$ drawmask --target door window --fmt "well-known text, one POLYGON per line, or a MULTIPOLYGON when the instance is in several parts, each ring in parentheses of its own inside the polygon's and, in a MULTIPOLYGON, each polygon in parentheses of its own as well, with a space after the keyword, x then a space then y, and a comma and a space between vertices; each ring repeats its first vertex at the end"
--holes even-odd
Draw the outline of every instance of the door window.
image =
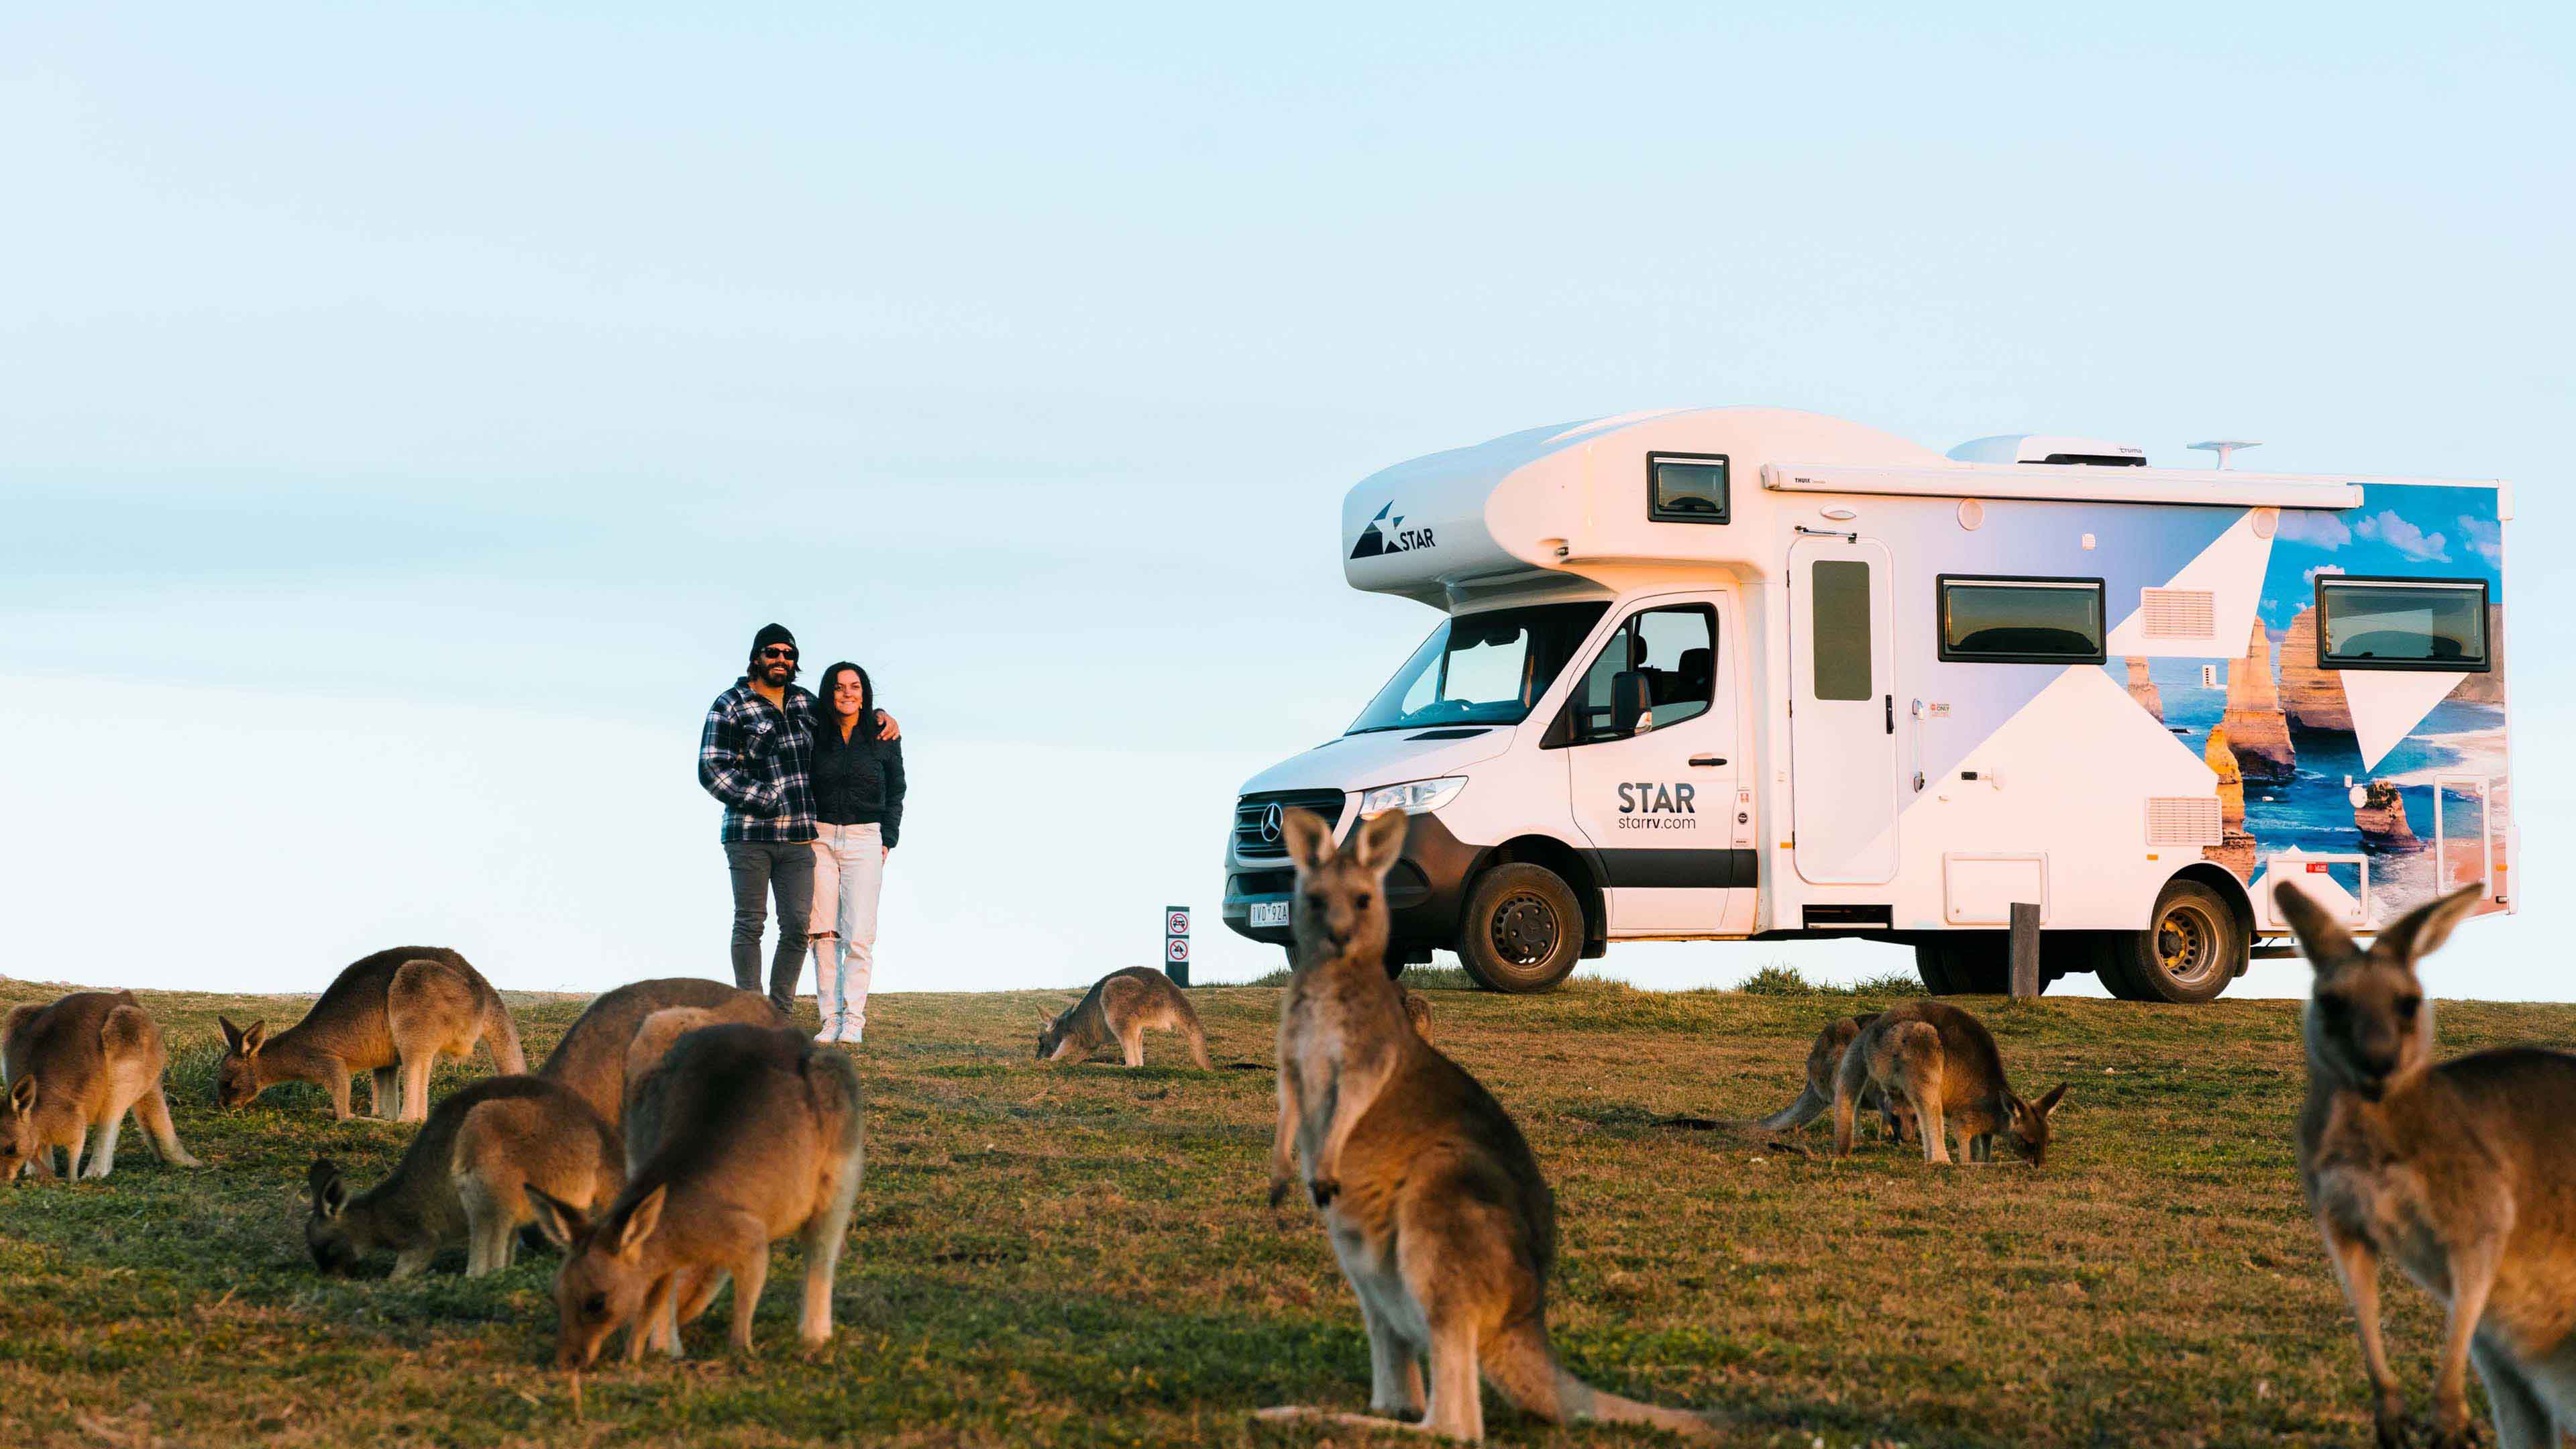
POLYGON ((1811 604, 1814 697, 1821 700, 1863 700, 1873 696, 1872 628, 1869 563, 1849 560, 1820 560, 1812 563, 1811 604))
POLYGON ((1629 737, 1614 729, 1615 684, 1622 673, 1643 675, 1648 707, 1633 734, 1669 727, 1708 713, 1714 698, 1716 631, 1714 610, 1706 605, 1688 605, 1643 611, 1624 621, 1604 645, 1580 681, 1569 703, 1572 743, 1582 744, 1629 737))

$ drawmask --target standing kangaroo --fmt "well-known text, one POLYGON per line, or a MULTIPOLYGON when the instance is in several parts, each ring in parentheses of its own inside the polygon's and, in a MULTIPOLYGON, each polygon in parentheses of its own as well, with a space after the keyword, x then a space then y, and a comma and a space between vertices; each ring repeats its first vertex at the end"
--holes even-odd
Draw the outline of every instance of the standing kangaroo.
MULTIPOLYGON (((1793 1132, 1825 1114, 1833 1105, 1836 1075, 1851 1043, 1878 1017, 1872 1014, 1843 1017, 1823 1027, 1813 1043, 1805 1065, 1805 1082, 1798 1099, 1753 1125, 1766 1132, 1793 1132)), ((1911 1106, 1901 1101, 1891 1101, 1872 1086, 1865 1086, 1857 1105, 1859 1110, 1879 1112, 1887 1140, 1895 1144, 1906 1141, 1914 1120, 1911 1106)))
POLYGON ((0 1177, 13 1176, 21 1160, 39 1177, 51 1177, 53 1150, 63 1151, 65 1176, 104 1179, 111 1173, 122 1123, 130 1109, 163 1163, 186 1168, 201 1165, 179 1144, 161 1083, 167 1057, 164 1033, 129 991, 71 993, 46 1006, 22 1005, 12 1010, 0 1028, 0 1065, 32 1135, 23 1158, 14 1153, 0 1177))
POLYGON ((1181 989, 1159 970, 1131 966, 1097 980, 1079 1002, 1053 1018, 1039 1012, 1038 1059, 1083 1061, 1115 1044, 1129 1068, 1144 1065, 1142 1038, 1147 1029, 1183 1032, 1196 1066, 1202 1070, 1213 1070, 1204 1033, 1195 1011, 1181 989))
POLYGON ((2296 1127, 2302 1186, 2355 1317, 2381 1446, 2411 1442, 2403 1401, 2384 1352, 2379 1321, 2379 1270, 2389 1257, 2448 1310, 2448 1328, 2434 1394, 2435 1444, 2445 1449, 2474 1443, 2465 1394, 2466 1365, 2473 1359, 2489 1397, 2503 1449, 2553 1449, 2576 1424, 2576 1142, 2576 1055, 2530 1047, 2486 1050, 2439 1063, 2432 1060, 2434 1025, 2415 970, 2480 900, 2484 887, 2474 884, 2416 908, 2380 930, 2368 951, 2295 885, 2283 881, 2273 896, 2316 973, 2302 1023, 2309 1089, 2296 1127))
POLYGON ((624 1191, 597 1215, 532 1188, 544 1232, 568 1251, 554 1284, 559 1310, 558 1366, 577 1371, 591 1366, 614 1331, 628 1328, 627 1357, 634 1362, 654 1337, 677 1357, 678 1327, 702 1311, 728 1272, 734 1280, 732 1342, 748 1353, 753 1317, 767 1275, 771 1242, 793 1233, 801 1237, 806 1271, 799 1336, 809 1347, 829 1340, 831 1285, 863 1167, 857 1068, 846 1054, 809 1043, 800 1030, 727 1024, 684 1035, 642 1085, 626 1126, 631 1175, 624 1191))
POLYGON ((661 1009, 684 1007, 723 1011, 731 1019, 785 1026, 773 1005, 765 1023, 747 1007, 751 1001, 769 1005, 765 992, 743 990, 705 977, 653 978, 615 988, 591 1002, 549 1053, 537 1074, 563 1083, 584 1097, 612 1128, 622 1130, 623 1115, 632 1084, 626 1069, 630 1045, 644 1020, 661 1009))
POLYGON ((467 1277, 480 1276, 510 1267, 517 1228, 536 1219, 526 1192, 535 1187, 583 1207, 606 1203, 625 1183, 623 1146, 585 1101, 560 1083, 522 1074, 478 1080, 444 1098, 410 1143, 395 1170, 376 1186, 353 1197, 331 1159, 316 1159, 308 1173, 311 1197, 304 1235, 317 1267, 326 1274, 350 1272, 365 1253, 388 1249, 397 1255, 392 1277, 403 1278, 424 1270, 440 1249, 461 1239, 467 1244, 467 1277))
POLYGON ((219 1017, 228 1050, 217 1071, 216 1104, 227 1111, 245 1107, 267 1088, 285 1081, 314 1081, 329 1094, 336 1120, 351 1117, 349 1078, 356 1072, 371 1073, 371 1114, 417 1122, 428 1117, 428 1081, 438 1056, 468 1056, 480 1041, 500 1074, 524 1074, 526 1065, 515 1026, 496 991, 460 954, 447 948, 400 947, 363 957, 343 970, 297 1024, 271 1037, 261 1021, 243 1029, 219 1017))
MULTIPOLYGON (((1366 817, 1338 853, 1322 818, 1293 808, 1284 821, 1298 886, 1292 913, 1296 966, 1283 1000, 1278 1042, 1280 1111, 1272 1158, 1272 1202, 1290 1190, 1293 1148, 1340 1265, 1359 1298, 1371 1350, 1373 1415, 1422 1415, 1421 1428, 1472 1442, 1484 1436, 1479 1372, 1523 1410, 1554 1422, 1588 1419, 1649 1424, 1685 1433, 1708 1434, 1713 1423, 1700 1414, 1639 1403, 1593 1389, 1556 1361, 1545 1325, 1546 1279, 1556 1247, 1553 1196, 1517 1124, 1478 1082, 1409 1028, 1396 986, 1383 971, 1389 924, 1382 883, 1402 844, 1408 817, 1397 811, 1366 817), (1426 1411, 1423 1361, 1430 1368, 1426 1411)), ((1261 1411, 1264 1418, 1317 1418, 1383 1426, 1384 1420, 1288 1406, 1261 1411)))
POLYGON ((1876 1089, 1886 1109, 1909 1108, 1930 1163, 1951 1165, 1953 1140, 1958 1160, 1990 1161, 1994 1136, 2001 1133, 2018 1156, 2037 1166, 2043 1162, 2050 1135, 2048 1117, 2067 1089, 2062 1082, 2033 1104, 2010 1091, 1992 1035, 1973 1015, 1950 1004, 1928 1000, 1906 1002, 1881 1013, 1852 1040, 1837 1071, 1834 1098, 1836 1156, 1851 1155, 1855 1112, 1867 1090, 1876 1089))

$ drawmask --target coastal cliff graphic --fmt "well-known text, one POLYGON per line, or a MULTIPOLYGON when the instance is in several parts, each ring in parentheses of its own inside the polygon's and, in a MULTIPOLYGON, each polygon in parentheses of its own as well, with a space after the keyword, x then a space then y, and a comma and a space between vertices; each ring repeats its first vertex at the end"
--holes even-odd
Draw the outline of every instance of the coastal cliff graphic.
MULTIPOLYGON (((2349 510, 2283 510, 2278 516, 2251 629, 2238 654, 2217 663, 2217 684, 2204 684, 2202 658, 2116 656, 2106 666, 2134 700, 2204 758, 2217 776, 2225 839, 2203 853, 2250 882, 2282 851, 2366 861, 2372 919, 2382 921, 2434 895, 2483 878, 2509 901, 2510 789, 2504 707, 2506 680, 2501 540, 2494 489, 2368 484, 2363 507, 2349 510), (2315 579, 2329 573, 2487 580, 2490 672, 2458 674, 2389 670, 2326 670, 2318 667, 2315 579)), ((2359 894, 2361 865, 2340 858, 2320 867, 2345 893, 2359 894)))

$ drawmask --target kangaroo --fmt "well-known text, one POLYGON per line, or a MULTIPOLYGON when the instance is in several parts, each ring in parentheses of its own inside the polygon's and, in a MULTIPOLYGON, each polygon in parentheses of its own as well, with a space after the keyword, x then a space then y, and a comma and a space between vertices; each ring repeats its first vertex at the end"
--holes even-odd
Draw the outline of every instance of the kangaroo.
POLYGON ((73 992, 48 1005, 22 1005, 12 1010, 0 1028, 0 1071, 26 1098, 20 1107, 33 1137, 24 1159, 38 1177, 51 1177, 53 1149, 62 1150, 65 1176, 104 1179, 111 1173, 122 1124, 130 1109, 162 1162, 179 1168, 200 1166, 177 1139, 162 1083, 167 1054, 163 1031, 129 992, 73 992))
MULTIPOLYGON (((1791 1132, 1805 1126, 1831 1109, 1835 1091, 1835 1076, 1851 1043, 1878 1017, 1876 1013, 1843 1017, 1823 1027, 1812 1045, 1806 1062, 1804 1086, 1799 1097, 1786 1107, 1752 1124, 1763 1132, 1791 1132)), ((1912 1108, 1900 1099, 1891 1101, 1872 1085, 1864 1085, 1858 1104, 1859 1111, 1878 1111, 1887 1141, 1902 1144, 1915 1123, 1912 1108)))
POLYGON ((461 955, 447 948, 400 947, 363 957, 343 970, 297 1024, 271 1037, 262 1021, 245 1028, 219 1017, 228 1048, 217 1072, 216 1103, 226 1111, 244 1108, 269 1087, 285 1081, 314 1081, 329 1094, 335 1119, 350 1118, 350 1075, 371 1073, 371 1115, 418 1122, 428 1117, 428 1081, 438 1056, 466 1057, 480 1040, 501 1074, 523 1074, 527 1068, 515 1026, 497 992, 461 955))
POLYGON ((660 1009, 645 1017, 635 1030, 627 1048, 622 1067, 626 1084, 626 1111, 632 1114, 644 1083, 682 1036, 706 1026, 731 1023, 768 1027, 779 1026, 780 1020, 773 1004, 763 992, 738 991, 734 999, 712 1008, 680 1006, 660 1009))
POLYGON ((537 1188, 584 1207, 609 1201, 624 1184, 625 1153, 617 1138, 580 1097, 555 1081, 519 1074, 481 1079, 444 1098, 409 1144, 394 1171, 374 1187, 352 1196, 333 1160, 319 1157, 308 1171, 310 1198, 304 1239, 318 1269, 327 1275, 350 1273, 369 1252, 391 1250, 396 1256, 392 1277, 404 1278, 425 1270, 439 1250, 462 1239, 467 1244, 467 1277, 484 1276, 510 1267, 517 1230, 537 1216, 526 1193, 537 1188))
POLYGON ((1159 970, 1133 966, 1114 972, 1096 981, 1080 1001, 1052 1019, 1040 1011, 1037 1056, 1039 1060, 1086 1060, 1113 1045, 1121 1049, 1126 1067, 1144 1065, 1142 1037, 1145 1030, 1179 1031, 1186 1036, 1195 1065, 1202 1070, 1213 1070, 1202 1027, 1184 992, 1159 970))
POLYGON ((2488 1393, 2502 1449, 2554 1448, 2576 1425, 2576 1253, 2576 1149, 2567 1128, 2576 1118, 2576 1055, 2530 1047, 2492 1049, 2435 1063, 2433 1013, 2417 978, 2417 963, 2441 945, 2484 893, 2476 883, 2417 907, 2381 929, 2368 950, 2290 881, 2273 895, 2314 970, 2311 998, 2301 1018, 2309 1085, 2296 1130, 2302 1185, 2356 1322, 2381 1446, 2413 1442, 2401 1395, 2382 1346, 2378 1280, 2387 1257, 2447 1308, 2448 1329, 2434 1389, 2434 1444, 2446 1448, 2475 1442, 2465 1395, 2466 1368, 2473 1360, 2488 1393))
MULTIPOLYGON (((1712 1433, 1713 1420, 1696 1413, 1639 1403, 1591 1388, 1556 1361, 1545 1325, 1546 1281, 1557 1243, 1553 1195, 1514 1120, 1474 1078, 1408 1028, 1397 989, 1382 967, 1389 925, 1382 883, 1402 844, 1408 818, 1398 810, 1366 817, 1338 853, 1322 818, 1293 808, 1284 821, 1298 887, 1292 914, 1296 964, 1283 1000, 1278 1042, 1280 1112, 1272 1159, 1272 1202, 1289 1191, 1292 1146, 1338 1261, 1359 1299, 1371 1349, 1373 1415, 1422 1415, 1420 1428, 1472 1442, 1484 1436, 1479 1371, 1521 1409, 1553 1422, 1589 1419, 1650 1424, 1684 1433, 1712 1433)), ((1284 1406, 1262 1411, 1264 1419, 1316 1418, 1384 1427, 1386 1419, 1284 1406)))
MULTIPOLYGON (((642 980, 609 991, 590 1003, 545 1059, 537 1075, 560 1081, 584 1097, 613 1129, 621 1129, 631 1084, 627 1069, 629 1047, 641 1023, 654 1012, 671 1007, 748 1010, 737 1003, 769 1001, 763 992, 747 991, 706 978, 682 977, 642 980)), ((766 1026, 787 1024, 773 1009, 766 1026)), ((732 1019, 756 1020, 752 1014, 732 1019)))
POLYGON ((848 1055, 813 1045, 796 1029, 723 1024, 687 1033, 643 1084, 626 1128, 633 1173, 619 1197, 597 1214, 533 1188, 543 1230, 568 1253, 554 1283, 559 1310, 558 1366, 576 1372, 592 1366, 613 1332, 626 1327, 628 1361, 639 1360, 649 1340, 659 1338, 674 1357, 682 1351, 677 1328, 701 1313, 728 1272, 734 1280, 732 1343, 746 1354, 774 1239, 800 1234, 806 1269, 799 1337, 811 1347, 831 1338, 831 1284, 863 1168, 859 1077, 848 1055))
POLYGON ((1834 1100, 1836 1157, 1851 1155, 1855 1111, 1866 1089, 1876 1087, 1886 1105, 1902 1103, 1912 1112, 1928 1163, 1951 1165, 1954 1139, 1959 1160, 1991 1161, 1994 1135, 2002 1134, 2016 1154, 2034 1166, 2042 1165, 2050 1137, 2048 1117, 2067 1089, 2062 1082, 2033 1104, 2010 1091, 1995 1043, 1985 1027, 1972 1014, 1944 1002, 1925 1000, 1903 1003, 1882 1013, 1853 1039, 1837 1069, 1834 1100))

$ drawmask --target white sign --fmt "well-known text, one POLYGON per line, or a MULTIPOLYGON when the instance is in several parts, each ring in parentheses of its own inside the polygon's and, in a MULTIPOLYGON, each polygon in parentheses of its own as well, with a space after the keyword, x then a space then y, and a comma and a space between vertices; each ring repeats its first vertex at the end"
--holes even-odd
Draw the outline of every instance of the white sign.
POLYGON ((1186 963, 1189 959, 1189 942, 1185 936, 1174 936, 1167 939, 1167 961, 1175 963, 1186 963))
POLYGON ((1187 936, 1190 930, 1190 918, 1188 909, 1184 907, 1168 908, 1166 920, 1166 932, 1168 936, 1187 936))

